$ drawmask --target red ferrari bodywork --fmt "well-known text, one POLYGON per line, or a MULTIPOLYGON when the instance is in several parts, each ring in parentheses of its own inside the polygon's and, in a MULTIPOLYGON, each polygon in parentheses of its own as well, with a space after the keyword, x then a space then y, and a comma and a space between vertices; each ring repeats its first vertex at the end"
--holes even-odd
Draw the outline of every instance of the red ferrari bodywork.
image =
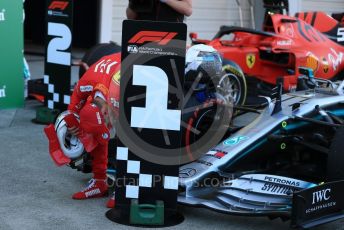
POLYGON ((315 77, 327 79, 332 79, 339 77, 344 68, 344 47, 339 43, 344 37, 344 27, 343 30, 343 37, 341 37, 342 23, 326 15, 326 19, 323 13, 318 12, 317 25, 321 26, 319 30, 307 23, 304 19, 309 18, 312 22, 312 17, 303 17, 305 15, 300 13, 300 18, 292 17, 278 14, 272 15, 266 20, 263 31, 234 27, 223 26, 216 35, 213 40, 205 40, 193 39, 193 43, 203 43, 212 46, 220 52, 225 59, 235 62, 241 67, 248 80, 253 77, 272 85, 276 85, 276 79, 280 77, 284 77, 284 90, 289 91, 296 88, 299 74, 298 67, 307 67, 313 69, 315 77), (339 30, 336 38, 338 42, 333 41, 329 38, 329 34, 325 34, 326 30, 332 30, 339 30), (322 23, 318 23, 321 17, 322 23), (323 26, 324 22, 327 26, 323 26))

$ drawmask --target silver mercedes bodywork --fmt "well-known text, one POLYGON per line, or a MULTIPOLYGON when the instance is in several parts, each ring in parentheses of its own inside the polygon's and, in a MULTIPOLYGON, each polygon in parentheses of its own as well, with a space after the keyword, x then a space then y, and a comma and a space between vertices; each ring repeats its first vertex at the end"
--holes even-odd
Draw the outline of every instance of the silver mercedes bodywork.
POLYGON ((178 201, 182 204, 209 208, 217 211, 231 214, 250 215, 274 215, 281 216, 290 214, 293 192, 318 186, 316 184, 283 176, 254 173, 240 174, 236 177, 231 174, 226 173, 226 169, 252 152, 262 144, 267 142, 269 135, 273 134, 282 127, 286 129, 291 128, 294 124, 289 125, 289 121, 296 118, 302 118, 306 117, 313 112, 316 106, 324 109, 344 102, 343 90, 342 84, 338 84, 338 88, 319 88, 312 90, 289 93, 282 96, 281 110, 277 113, 273 113, 275 103, 270 103, 250 124, 236 132, 209 151, 196 161, 182 166, 179 173, 179 184, 182 190, 179 195, 178 201), (213 184, 214 174, 217 183, 213 184), (203 183, 207 180, 212 183, 203 183))

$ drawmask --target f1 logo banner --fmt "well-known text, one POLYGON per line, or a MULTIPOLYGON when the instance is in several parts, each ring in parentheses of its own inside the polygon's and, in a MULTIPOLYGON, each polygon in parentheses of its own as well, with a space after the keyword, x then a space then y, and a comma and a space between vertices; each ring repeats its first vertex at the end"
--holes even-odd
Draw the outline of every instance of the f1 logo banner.
POLYGON ((45 99, 46 106, 51 109, 56 109, 65 110, 70 101, 71 67, 72 22, 73 2, 72 0, 47 0, 47 26, 46 49, 45 69, 44 82, 48 88, 48 92, 45 99))
POLYGON ((297 227, 309 228, 315 225, 321 224, 341 218, 344 216, 343 212, 344 210, 344 200, 343 196, 344 190, 344 181, 334 182, 328 183, 298 192, 294 193, 293 197, 292 216, 292 226, 297 227))
POLYGON ((184 79, 185 56, 186 48, 186 25, 181 23, 154 22, 148 21, 132 21, 128 20, 123 22, 121 79, 120 83, 121 89, 118 135, 119 139, 117 155, 116 207, 126 206, 130 204, 131 199, 139 199, 139 203, 153 203, 157 200, 164 201, 165 209, 174 210, 176 207, 178 184, 179 157, 181 156, 181 112, 183 100, 183 90, 178 90, 183 85, 184 79))

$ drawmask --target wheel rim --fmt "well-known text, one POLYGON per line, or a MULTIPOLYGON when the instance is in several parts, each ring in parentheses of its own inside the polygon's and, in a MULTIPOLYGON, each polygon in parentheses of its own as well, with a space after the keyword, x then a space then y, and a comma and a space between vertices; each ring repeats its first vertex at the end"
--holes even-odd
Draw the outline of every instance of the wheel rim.
POLYGON ((233 99, 235 105, 239 104, 241 97, 241 85, 240 81, 236 75, 230 73, 226 73, 228 74, 223 75, 220 80, 217 87, 218 89, 224 97, 228 100, 229 100, 233 99))

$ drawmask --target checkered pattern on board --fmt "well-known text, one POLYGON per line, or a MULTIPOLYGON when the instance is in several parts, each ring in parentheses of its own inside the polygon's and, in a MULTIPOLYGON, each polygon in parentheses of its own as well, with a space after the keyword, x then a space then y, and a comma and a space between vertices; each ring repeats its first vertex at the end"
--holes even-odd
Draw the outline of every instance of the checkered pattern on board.
POLYGON ((49 109, 54 109, 57 103, 68 105, 70 104, 70 95, 62 95, 58 93, 55 92, 55 85, 51 83, 50 83, 49 79, 50 80, 48 75, 44 75, 44 85, 45 83, 48 87, 48 93, 52 94, 51 95, 51 98, 47 100, 47 104, 49 109))
MULTIPOLYGON (((119 164, 126 164, 126 173, 131 175, 131 177, 136 179, 136 184, 127 184, 125 190, 125 197, 129 199, 138 199, 140 195, 140 189, 154 189, 154 178, 155 178, 153 174, 147 174, 153 170, 149 167, 145 167, 141 162, 141 161, 129 159, 129 152, 128 148, 124 147, 117 147, 117 160, 119 164)), ((178 177, 173 176, 163 175, 162 183, 164 190, 174 190, 174 191, 178 190, 178 177)), ((158 183, 155 185, 157 186, 160 184, 158 183)), ((155 175, 158 176, 160 175, 155 175)))

